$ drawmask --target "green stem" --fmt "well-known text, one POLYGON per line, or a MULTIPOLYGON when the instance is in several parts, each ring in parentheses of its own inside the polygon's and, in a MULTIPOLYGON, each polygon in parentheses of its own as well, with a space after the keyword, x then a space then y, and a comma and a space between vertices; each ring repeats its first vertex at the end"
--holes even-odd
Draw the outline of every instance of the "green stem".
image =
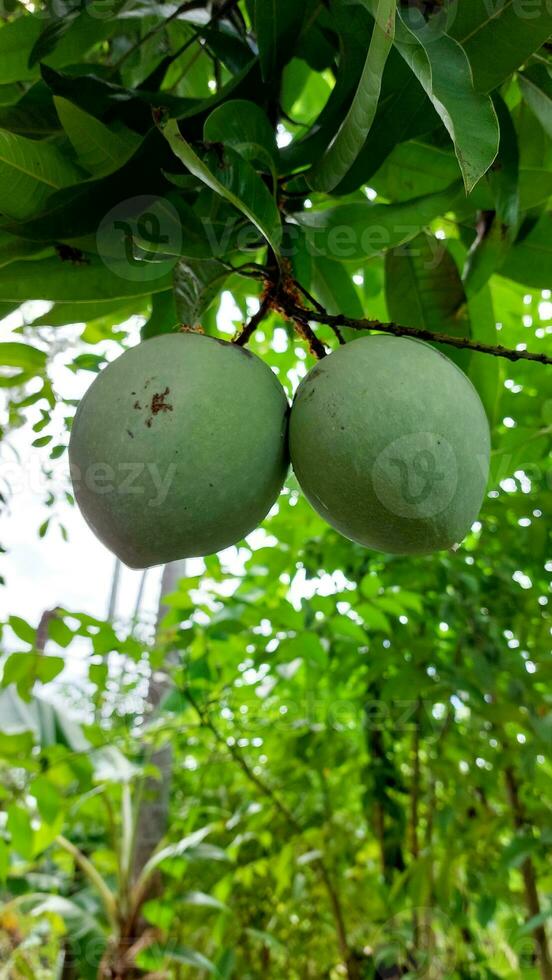
POLYGON ((108 919, 111 926, 114 930, 118 929, 117 909, 115 896, 89 859, 70 841, 62 835, 56 836, 56 843, 63 849, 72 856, 89 882, 95 889, 98 893, 101 899, 108 919))

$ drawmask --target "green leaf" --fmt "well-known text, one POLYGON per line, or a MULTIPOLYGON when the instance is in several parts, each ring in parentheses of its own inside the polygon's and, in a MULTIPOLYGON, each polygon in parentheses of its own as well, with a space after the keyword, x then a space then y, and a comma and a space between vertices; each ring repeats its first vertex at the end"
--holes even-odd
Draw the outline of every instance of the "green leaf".
POLYGON ((195 831, 178 841, 163 847, 155 852, 145 865, 141 873, 141 878, 145 881, 151 876, 152 872, 168 860, 182 857, 189 859, 228 861, 228 856, 224 850, 213 845, 202 844, 204 840, 211 831, 211 827, 207 826, 195 831))
POLYGON ((531 66, 519 74, 518 78, 522 93, 525 100, 541 124, 548 136, 552 138, 552 78, 549 70, 543 63, 531 66))
POLYGON ((454 5, 455 16, 449 30, 466 51, 473 73, 476 89, 483 92, 488 92, 500 85, 515 69, 521 65, 548 40, 552 32, 552 10, 546 0, 539 0, 525 8, 513 2, 485 3, 480 0, 462 0, 454 5))
POLYGON ((264 111, 253 102, 246 100, 230 100, 217 107, 208 117, 204 126, 204 141, 219 142, 233 146, 238 152, 243 153, 244 148, 248 149, 248 157, 256 146, 269 155, 274 168, 278 166, 278 156, 274 131, 264 111))
POLYGON ((151 313, 149 318, 142 327, 141 334, 142 340, 146 340, 150 338, 174 331, 179 325, 177 312, 175 302, 175 294, 173 289, 164 292, 154 294, 152 298, 151 313))
POLYGON ((335 262, 319 255, 313 260, 312 271, 312 278, 313 288, 317 297, 322 303, 327 311, 332 314, 340 313, 350 317, 362 318, 365 312, 357 290, 352 280, 351 271, 339 262, 335 262))
POLYGON ((63 648, 67 648, 73 640, 74 633, 59 616, 54 616, 49 620, 48 627, 48 635, 53 641, 63 648))
POLYGON ((111 129, 94 117, 63 97, 55 96, 54 103, 61 123, 77 155, 79 162, 87 172, 96 177, 107 175, 123 166, 136 150, 140 142, 140 136, 122 126, 117 129, 111 129))
POLYGON ((27 731, 14 734, 6 734, 0 730, 0 757, 7 759, 13 762, 18 759, 30 757, 33 747, 33 738, 32 733, 27 731))
POLYGON ((41 32, 41 24, 40 19, 30 16, 16 18, 10 22, 3 22, 0 31, 0 84, 19 83, 30 80, 37 74, 37 70, 28 66, 28 59, 31 50, 41 32))
POLYGON ((115 323, 121 323, 129 317, 133 312, 137 312, 135 303, 129 303, 122 300, 95 300, 90 302, 72 303, 71 302, 55 304, 48 311, 32 321, 32 326, 37 327, 45 325, 54 327, 77 323, 88 323, 111 317, 115 323))
POLYGON ((4 366, 16 367, 20 368, 24 371, 33 374, 42 372, 46 365, 46 353, 30 345, 16 342, 5 342, 0 344, 0 364, 4 366))
POLYGON ((364 621, 366 629, 370 631, 381 631, 387 633, 391 633, 391 626, 388 618, 381 610, 371 603, 363 603, 357 609, 357 611, 364 621))
MULTIPOLYGON (((488 357, 482 354, 473 353, 470 358, 468 374, 482 401, 491 425, 495 422, 498 416, 501 388, 500 382, 503 377, 503 367, 498 358, 488 357)), ((468 293, 468 311, 471 324, 472 338, 477 341, 492 345, 497 343, 496 319, 490 290, 488 284, 475 294, 468 293)))
POLYGON ((35 797, 40 815, 45 822, 49 824, 53 824, 57 817, 60 811, 62 803, 61 797, 50 780, 45 777, 38 777, 29 785, 29 792, 35 797))
POLYGON ((45 435, 47 436, 40 437, 34 440, 31 445, 35 448, 42 448, 47 445, 51 442, 53 437, 50 435, 45 435))
POLYGON ((419 12, 413 11, 407 22, 400 14, 397 20, 396 41, 398 49, 426 92, 453 142, 467 192, 473 188, 482 175, 486 173, 496 157, 499 143, 499 126, 490 97, 477 92, 474 88, 469 62, 463 49, 454 39, 445 34, 425 40, 425 22, 419 12))
POLYGON ((13 104, 0 107, 0 129, 6 130, 13 133, 34 138, 50 137, 59 134, 59 121, 56 115, 51 94, 41 83, 37 82, 29 89, 13 104))
POLYGON ((64 667, 64 661, 61 657, 47 656, 41 653, 30 652, 26 653, 12 653, 5 662, 2 680, 2 686, 7 687, 11 684, 15 684, 19 695, 25 700, 29 700, 31 692, 35 682, 48 683, 61 673, 64 667))
POLYGON ((488 176, 488 182, 493 196, 494 212, 485 211, 481 214, 476 238, 468 254, 462 276, 467 294, 473 295, 486 284, 491 275, 499 270, 512 244, 517 232, 519 217, 519 157, 516 134, 511 117, 501 97, 495 96, 495 105, 500 123, 500 145, 496 164, 488 176))
MULTIPOLYGON (((423 233, 401 249, 387 254, 385 287, 387 303, 391 319, 407 326, 445 333, 455 337, 470 337, 470 326, 464 289, 456 264, 442 241, 423 233)), ((464 352, 436 345, 448 356, 466 365, 469 356, 464 352)))
POLYGON ((291 58, 303 20, 305 13, 305 5, 294 0, 254 0, 254 25, 258 43, 261 67, 263 79, 268 80, 274 77, 281 67, 291 58))
POLYGON ((189 891, 182 894, 180 898, 182 903, 195 906, 215 909, 221 911, 223 911, 229 907, 213 896, 200 891, 189 891))
POLYGON ((501 268, 500 273, 507 278, 533 288, 540 289, 550 288, 550 271, 552 267, 552 210, 544 214, 532 230, 514 245, 501 268))
POLYGON ((295 218, 304 229, 311 254, 325 256, 342 262, 363 260, 391 249, 415 237, 423 227, 437 217, 453 209, 461 191, 457 183, 443 191, 396 204, 351 203, 319 210, 312 210, 295 214, 295 218))
POLYGON ((60 17, 55 17, 49 20, 42 30, 33 46, 28 59, 28 65, 31 69, 40 62, 53 51, 59 42, 67 32, 78 15, 78 8, 60 17))
POLYGON ((174 272, 174 299, 178 324, 194 327, 198 325, 202 316, 218 293, 223 283, 228 278, 228 269, 221 263, 214 259, 202 261, 182 260, 177 263, 174 272))
POLYGON ((4 226, 11 232, 34 241, 59 242, 70 240, 70 245, 81 236, 90 235, 94 251, 99 220, 113 209, 117 207, 120 217, 126 217, 124 204, 132 206, 133 198, 143 196, 144 182, 144 171, 148 172, 148 190, 150 199, 167 190, 160 163, 167 163, 166 145, 157 129, 153 129, 145 138, 136 152, 126 164, 114 173, 102 178, 83 180, 81 175, 79 183, 55 191, 47 201, 38 216, 4 226))
POLYGON ((187 946, 170 944, 166 945, 154 944, 137 956, 138 965, 149 971, 164 967, 167 961, 187 965, 212 974, 218 975, 217 967, 208 959, 198 952, 187 946))
POLYGON ((8 874, 10 865, 10 855, 7 843, 2 839, 0 839, 0 881, 4 882, 8 874))
POLYGON ((16 616, 11 616, 8 621, 11 628, 17 637, 25 643, 34 646, 36 639, 36 629, 20 617, 16 616))
POLYGON ((249 163, 245 160, 231 147, 222 147, 219 151, 209 154, 209 164, 202 161, 182 135, 175 120, 170 120, 164 128, 163 132, 173 151, 191 173, 244 214, 257 228, 277 254, 282 232, 280 218, 276 204, 265 185, 249 163))
POLYGON ((314 167, 308 178, 310 185, 317 190, 328 192, 334 189, 349 171, 357 158, 367 138, 376 114, 381 91, 383 71, 392 45, 394 35, 396 0, 378 0, 373 30, 363 72, 351 106, 336 136, 319 162, 314 167))
POLYGON ((76 264, 62 260, 57 257, 35 261, 16 262, 0 270, 0 301, 9 300, 23 303, 30 297, 62 303, 90 303, 96 300, 103 301, 145 295, 171 288, 171 272, 160 269, 160 277, 149 281, 145 278, 137 281, 128 278, 129 267, 126 262, 111 261, 109 269, 100 259, 90 256, 84 262, 76 264))
POLYGON ((18 219, 24 219, 38 212, 50 195, 57 190, 78 183, 82 176, 79 170, 53 143, 42 140, 33 140, 2 130, 0 134, 0 208, 7 216, 18 219))
MULTIPOLYGON (((218 242, 210 215, 203 217, 198 204, 194 209, 177 194, 172 193, 147 205, 144 215, 138 215, 133 230, 134 241, 147 254, 173 255, 209 259, 220 252, 218 242)), ((222 238, 220 251, 224 252, 229 243, 222 238)), ((213 195, 218 205, 221 199, 213 195)))
POLYGON ((96 664, 94 663, 89 666, 89 679, 100 691, 104 690, 108 678, 109 672, 107 664, 103 663, 96 664))
POLYGON ((17 854, 24 859, 29 860, 33 857, 33 842, 34 836, 29 813, 21 806, 14 804, 8 807, 7 814, 7 829, 10 834, 12 847, 17 854))
POLYGON ((40 256, 41 252, 44 257, 52 253, 52 249, 42 243, 31 242, 0 230, 0 268, 4 266, 8 265, 17 260, 40 256))
MULTIPOLYGON (((396 146, 419 135, 434 129, 438 122, 438 118, 422 87, 413 76, 408 66, 396 49, 392 47, 384 72, 378 108, 367 139, 354 164, 334 191, 338 194, 347 194, 371 180, 396 146)), ((449 180, 445 179, 441 186, 445 186, 458 177, 455 169, 451 174, 449 180)), ((438 186, 432 185, 427 188, 428 193, 437 190, 438 186)), ((427 192, 423 189, 408 195, 427 192)))

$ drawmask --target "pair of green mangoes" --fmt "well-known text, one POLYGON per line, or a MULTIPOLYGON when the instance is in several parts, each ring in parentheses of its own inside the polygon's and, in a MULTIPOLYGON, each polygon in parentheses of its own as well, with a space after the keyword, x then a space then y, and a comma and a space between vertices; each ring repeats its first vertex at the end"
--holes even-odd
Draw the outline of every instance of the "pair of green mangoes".
POLYGON ((395 553, 427 553, 460 543, 479 512, 486 485, 490 450, 489 428, 481 401, 465 373, 435 349, 418 341, 381 335, 365 336, 341 347, 315 365, 300 384, 291 409, 278 378, 261 359, 239 346, 199 334, 182 332, 153 338, 124 353, 98 376, 80 404, 73 425, 70 444, 70 463, 75 495, 84 516, 96 535, 129 567, 142 568, 186 557, 210 555, 239 541, 262 521, 280 493, 290 458, 300 485, 316 511, 348 538, 375 549, 395 553))

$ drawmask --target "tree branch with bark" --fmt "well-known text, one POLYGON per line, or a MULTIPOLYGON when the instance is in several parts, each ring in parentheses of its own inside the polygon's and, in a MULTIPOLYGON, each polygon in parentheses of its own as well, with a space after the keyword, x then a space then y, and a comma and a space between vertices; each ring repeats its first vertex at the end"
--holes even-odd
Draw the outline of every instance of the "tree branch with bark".
POLYGON ((262 320, 273 310, 293 323, 298 334, 307 341, 312 352, 319 360, 327 354, 326 348, 312 330, 312 324, 329 326, 336 335, 340 343, 344 342, 341 328, 366 332, 371 331, 436 343, 504 359, 514 362, 524 360, 552 366, 552 358, 544 353, 484 343, 467 337, 457 337, 423 328, 410 327, 393 322, 383 322, 377 319, 349 317, 343 314, 331 314, 284 268, 277 280, 268 266, 262 273, 257 268, 254 273, 243 267, 243 271, 237 267, 235 271, 249 277, 264 278, 265 290, 259 311, 233 342, 243 345, 248 341, 262 320))

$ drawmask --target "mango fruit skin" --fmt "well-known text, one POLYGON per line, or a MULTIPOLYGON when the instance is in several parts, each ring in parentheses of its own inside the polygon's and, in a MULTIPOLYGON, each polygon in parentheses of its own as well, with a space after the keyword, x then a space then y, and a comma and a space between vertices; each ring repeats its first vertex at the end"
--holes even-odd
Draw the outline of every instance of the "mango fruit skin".
POLYGON ((437 350, 421 341, 375 334, 348 342, 317 363, 299 385, 292 407, 290 422, 290 449, 292 464, 301 488, 316 511, 345 537, 377 551, 399 554, 423 554, 449 548, 462 541, 479 512, 487 484, 490 455, 490 432, 484 408, 470 380, 456 365, 437 350))
POLYGON ((78 407, 72 428, 69 455, 75 497, 86 520, 99 539, 131 568, 144 568, 182 558, 212 554, 238 542, 264 519, 282 488, 288 466, 287 430, 289 407, 284 390, 272 371, 256 356, 236 345, 195 333, 179 333, 152 338, 125 352, 98 375, 78 407))

